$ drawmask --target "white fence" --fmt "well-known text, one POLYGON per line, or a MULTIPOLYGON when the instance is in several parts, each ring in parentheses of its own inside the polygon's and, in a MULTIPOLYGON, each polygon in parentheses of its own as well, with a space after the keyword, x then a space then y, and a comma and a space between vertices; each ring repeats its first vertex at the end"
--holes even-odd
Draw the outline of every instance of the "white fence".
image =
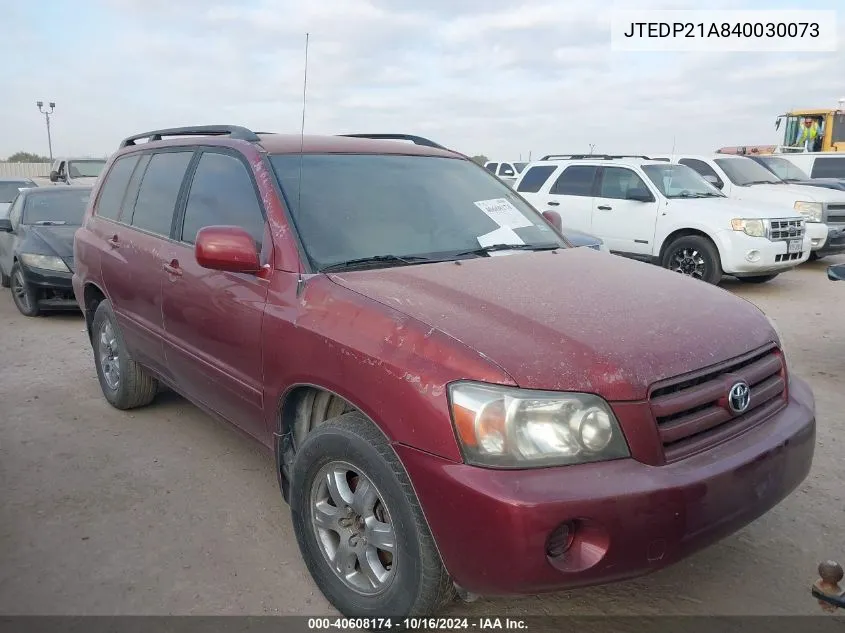
POLYGON ((21 163, 0 161, 0 177, 17 177, 40 178, 49 178, 51 163, 21 163))

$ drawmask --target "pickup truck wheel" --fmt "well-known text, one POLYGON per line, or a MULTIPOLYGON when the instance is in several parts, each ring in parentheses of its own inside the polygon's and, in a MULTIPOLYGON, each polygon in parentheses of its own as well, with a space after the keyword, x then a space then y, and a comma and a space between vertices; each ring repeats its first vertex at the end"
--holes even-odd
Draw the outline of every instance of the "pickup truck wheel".
POLYGON ((138 363, 129 358, 123 338, 108 300, 103 300, 97 307, 94 318, 92 344, 98 377, 104 396, 111 405, 118 409, 125 410, 140 407, 148 404, 154 399, 158 389, 158 382, 138 363))
POLYGON ((774 274, 764 275, 745 277, 739 277, 738 279, 743 282, 750 283, 764 283, 770 281, 779 275, 776 273, 774 274))
POLYGON ((718 284, 723 274, 719 254, 715 245, 707 238, 697 235, 687 235, 674 240, 665 250, 662 261, 662 267, 712 284, 718 284))
POLYGON ((348 617, 385 617, 424 616, 434 613, 454 597, 454 588, 444 568, 407 474, 397 456, 378 429, 357 410, 328 420, 309 433, 295 455, 291 476, 291 508, 293 525, 303 558, 318 587, 335 608, 348 617))
POLYGON ((16 262, 13 266, 10 278, 10 284, 14 303, 23 316, 32 317, 37 317, 40 313, 40 309, 38 303, 38 297, 36 292, 26 281, 19 263, 16 262))

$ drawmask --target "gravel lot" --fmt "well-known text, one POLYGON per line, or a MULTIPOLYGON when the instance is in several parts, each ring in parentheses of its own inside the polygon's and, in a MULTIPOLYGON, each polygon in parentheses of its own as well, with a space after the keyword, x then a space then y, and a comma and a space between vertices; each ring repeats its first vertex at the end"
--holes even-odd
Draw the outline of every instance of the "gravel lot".
MULTIPOLYGON (((334 612, 312 582, 300 558, 287 511, 278 490, 270 456, 255 442, 211 419, 180 398, 167 392, 148 408, 124 414, 111 408, 101 396, 81 316, 65 314, 27 320, 17 312, 6 289, 0 293, 0 495, 0 614, 328 614, 334 612)), ((845 333, 842 328, 845 284, 828 282, 823 270, 842 257, 807 264, 764 285, 753 286, 725 280, 723 287, 756 303, 775 319, 783 335, 791 368, 811 382, 817 398, 818 442, 814 470, 800 489, 767 515, 734 536, 666 570, 632 582, 537 597, 454 604, 452 615, 597 614, 814 614, 820 612, 808 592, 819 559, 845 557, 845 472, 842 452, 845 447, 845 333)))

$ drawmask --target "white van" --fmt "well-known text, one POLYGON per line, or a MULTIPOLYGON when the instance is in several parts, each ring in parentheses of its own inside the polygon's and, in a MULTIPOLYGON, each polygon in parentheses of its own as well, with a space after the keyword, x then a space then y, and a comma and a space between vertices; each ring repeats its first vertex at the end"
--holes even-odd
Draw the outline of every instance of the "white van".
POLYGON ((688 167, 638 158, 595 155, 591 158, 540 161, 530 163, 517 180, 513 188, 539 211, 555 210, 560 214, 564 226, 596 235, 612 253, 650 262, 710 283, 718 283, 724 273, 752 283, 765 282, 807 260, 810 250, 810 239, 805 233, 805 219, 794 210, 771 209, 730 199, 688 167))
POLYGON ((770 205, 778 209, 797 211, 807 219, 807 231, 811 239, 811 259, 816 259, 829 255, 845 252, 845 191, 787 183, 752 159, 737 155, 717 154, 713 156, 676 154, 650 157, 659 160, 665 160, 689 166, 732 199, 770 205))
POLYGON ((779 156, 787 159, 798 167, 813 179, 818 178, 834 178, 845 179, 845 154, 841 153, 823 152, 810 153, 806 152, 783 152, 772 156, 779 156))

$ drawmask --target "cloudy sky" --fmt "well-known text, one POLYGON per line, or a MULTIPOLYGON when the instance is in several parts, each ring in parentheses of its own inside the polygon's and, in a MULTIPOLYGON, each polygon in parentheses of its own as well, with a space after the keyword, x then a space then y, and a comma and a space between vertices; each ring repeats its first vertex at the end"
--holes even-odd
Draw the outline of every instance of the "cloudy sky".
MULTIPOLYGON (((401 132, 421 134, 463 152, 512 159, 545 153, 588 151, 591 142, 599 152, 669 152, 674 144, 679 152, 708 152, 722 145, 776 142, 775 115, 793 107, 829 107, 845 94, 845 8, 838 17, 839 49, 836 53, 635 53, 610 51, 610 9, 652 9, 703 8, 699 2, 680 0, 144 0, 2 0, 4 29, 1 41, 3 98, 0 102, 0 158, 20 150, 47 154, 45 124, 34 103, 38 100, 57 102, 53 123, 54 154, 107 155, 123 136, 150 129, 196 123, 237 123, 262 131, 299 132, 305 33, 310 32, 307 129, 308 133, 401 132)), ((838 8, 842 0, 708 0, 708 9, 838 8)))

